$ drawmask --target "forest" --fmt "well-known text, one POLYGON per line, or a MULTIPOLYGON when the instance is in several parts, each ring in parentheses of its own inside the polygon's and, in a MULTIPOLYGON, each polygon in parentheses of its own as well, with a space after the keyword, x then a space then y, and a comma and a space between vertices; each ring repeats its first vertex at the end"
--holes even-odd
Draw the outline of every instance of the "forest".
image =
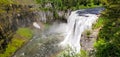
MULTIPOLYGON (((93 46, 94 46, 92 54, 90 54, 90 52, 83 50, 80 51, 80 54, 72 54, 72 55, 64 53, 64 52, 61 54, 59 54, 63 56, 58 56, 58 57, 116 57, 120 57, 120 19, 120 0, 0 0, 0 57, 15 57, 15 56, 14 56, 17 52, 19 50, 28 43, 29 43, 32 38, 36 35, 35 31, 40 29, 36 29, 32 27, 35 26, 31 23, 38 22, 41 26, 42 27, 43 25, 43 29, 48 27, 57 20, 61 20, 63 21, 68 19, 63 16, 67 16, 66 15, 66 13, 78 10, 86 9, 99 8, 101 7, 105 9, 101 12, 99 17, 97 21, 92 27, 93 31, 95 29, 99 29, 96 41, 95 41, 93 46), (43 22, 38 19, 45 17, 44 16, 43 14, 47 15, 46 16, 46 22, 43 22), (59 15, 59 12, 63 12, 63 15, 61 14, 62 16, 59 15), (41 16, 38 15, 41 14, 41 16), (42 26, 41 24, 42 22, 42 26), (44 17, 41 17, 42 16, 44 17)), ((91 34, 89 33, 91 32, 87 31, 87 35, 91 34)), ((57 57, 56 55, 52 57, 57 57)), ((20 57, 21 56, 17 56, 16 57, 20 57)), ((46 45, 48 44, 46 43, 45 43, 46 45)), ((48 41, 50 40, 45 40, 48 41)), ((34 48, 36 47, 31 47, 34 48)), ((46 56, 41 56, 44 57, 46 56)), ((38 57, 40 57, 39 55, 38 57)), ((42 29, 41 30, 42 32, 42 29)), ((48 43, 49 45, 49 42, 48 43)), ((69 51, 68 52, 69 54, 69 51)))

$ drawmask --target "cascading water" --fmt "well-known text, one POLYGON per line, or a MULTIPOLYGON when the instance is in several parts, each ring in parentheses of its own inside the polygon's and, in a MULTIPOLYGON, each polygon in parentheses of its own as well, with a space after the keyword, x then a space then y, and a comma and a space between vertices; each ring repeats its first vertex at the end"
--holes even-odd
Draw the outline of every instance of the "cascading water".
POLYGON ((80 44, 80 40, 82 32, 86 30, 91 28, 92 24, 96 21, 98 17, 97 16, 103 8, 96 8, 92 9, 88 9, 75 11, 72 12, 68 19, 68 23, 58 22, 57 22, 52 25, 50 25, 50 27, 41 31, 39 30, 43 27, 38 26, 40 25, 35 22, 33 24, 34 27, 39 29, 37 31, 35 28, 35 34, 33 38, 13 55, 13 57, 49 57, 53 56, 55 57, 55 54, 61 51, 61 47, 59 46, 58 45, 58 44, 62 44, 62 46, 65 45, 65 46, 69 45, 73 50, 74 51, 77 53, 79 53, 81 47, 80 44), (65 38, 64 40, 62 39, 65 38))
POLYGON ((87 10, 80 10, 71 12, 71 14, 68 19, 68 28, 66 38, 62 41, 64 42, 59 43, 63 46, 67 46, 70 45, 68 46, 72 48, 72 49, 75 53, 79 53, 81 48, 80 44, 80 40, 82 32, 83 32, 88 29, 91 29, 92 25, 98 18, 98 14, 99 14, 101 9, 97 10, 99 9, 91 9, 87 10))

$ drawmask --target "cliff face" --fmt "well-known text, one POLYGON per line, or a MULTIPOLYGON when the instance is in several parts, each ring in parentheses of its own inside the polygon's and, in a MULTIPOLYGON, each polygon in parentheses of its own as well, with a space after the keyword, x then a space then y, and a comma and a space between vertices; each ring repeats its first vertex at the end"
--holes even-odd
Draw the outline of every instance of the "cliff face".
POLYGON ((0 8, 1 12, 0 10, 0 52, 4 51, 7 46, 7 44, 11 41, 12 37, 16 31, 18 27, 26 27, 32 25, 33 22, 36 21, 36 13, 34 13, 34 11, 32 7, 33 6, 26 5, 22 5, 12 4, 8 4, 10 5, 5 5, 0 8))
POLYGON ((56 20, 65 21, 67 21, 64 19, 67 19, 69 15, 69 12, 71 11, 64 12, 66 11, 45 11, 41 10, 37 11, 33 5, 24 4, 20 4, 11 3, 7 4, 6 4, 0 7, 0 52, 4 51, 7 46, 7 44, 11 41, 12 37, 15 33, 18 28, 21 27, 28 27, 34 24, 32 23, 35 22, 41 22, 39 21, 46 23, 51 23, 56 20))
POLYGON ((43 22, 46 23, 50 23, 57 20, 61 21, 65 21, 66 23, 68 16, 69 18, 70 12, 71 11, 64 12, 66 11, 58 11, 54 12, 49 10, 47 11, 46 11, 41 10, 37 12, 38 16, 37 14, 38 18, 39 16, 38 20, 43 22))

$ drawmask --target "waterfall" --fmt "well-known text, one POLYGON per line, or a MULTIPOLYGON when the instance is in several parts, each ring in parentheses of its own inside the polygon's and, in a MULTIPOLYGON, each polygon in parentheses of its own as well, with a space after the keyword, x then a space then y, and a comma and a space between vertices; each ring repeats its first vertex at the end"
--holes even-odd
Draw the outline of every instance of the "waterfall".
MULTIPOLYGON (((67 20, 68 21, 67 23, 61 22, 55 22, 51 25, 48 26, 50 27, 43 30, 39 30, 37 29, 42 29, 42 26, 37 21, 32 23, 32 25, 36 28, 35 30, 35 34, 31 40, 20 49, 12 56, 15 57, 47 57, 54 56, 58 53, 62 51, 61 45, 64 48, 65 47, 69 45, 69 47, 71 47, 74 52, 79 53, 81 48, 80 43, 81 34, 86 30, 89 29, 91 29, 93 23, 98 19, 98 15, 103 8, 94 8, 92 9, 88 9, 73 11, 71 13, 67 20), (58 45, 59 43, 60 45, 58 45), (64 38, 66 39, 63 39, 64 38)), ((42 14, 44 13, 40 13, 40 16, 43 16, 43 20, 43 22, 45 17, 45 20, 47 20, 45 16, 46 16, 48 14, 44 14, 46 15, 44 16, 42 14)), ((42 18, 42 17, 40 18, 41 20, 42 18)))
POLYGON ((99 14, 101 9, 97 10, 99 9, 89 9, 87 10, 79 10, 71 12, 71 14, 68 19, 67 21, 68 21, 67 27, 68 25, 67 31, 67 35, 66 35, 64 40, 60 43, 62 46, 68 46, 69 44, 69 48, 70 46, 75 53, 79 53, 81 48, 80 43, 81 34, 86 30, 91 29, 92 25, 98 18, 98 14, 99 14))

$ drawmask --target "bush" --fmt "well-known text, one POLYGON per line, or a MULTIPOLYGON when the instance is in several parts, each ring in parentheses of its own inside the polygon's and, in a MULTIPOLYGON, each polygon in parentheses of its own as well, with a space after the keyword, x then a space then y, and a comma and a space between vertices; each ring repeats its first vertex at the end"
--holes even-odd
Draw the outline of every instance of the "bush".
POLYGON ((89 37, 91 33, 91 31, 90 30, 86 30, 86 34, 88 38, 89 37))
POLYGON ((56 56, 59 57, 88 57, 88 53, 86 51, 82 50, 81 49, 80 53, 77 54, 70 49, 72 48, 67 48, 69 49, 65 50, 56 56))
POLYGON ((95 45, 96 50, 95 57, 119 57, 120 55, 120 50, 119 46, 115 46, 117 45, 112 43, 106 42, 103 40, 99 40, 95 45))
POLYGON ((98 38, 98 40, 95 45, 95 51, 96 49, 95 53, 95 57, 120 57, 120 44, 119 46, 120 42, 120 37, 119 39, 120 35, 120 28, 119 24, 120 26, 120 22, 119 18, 117 19, 105 19, 105 23, 104 23, 102 28, 99 33, 98 38))

